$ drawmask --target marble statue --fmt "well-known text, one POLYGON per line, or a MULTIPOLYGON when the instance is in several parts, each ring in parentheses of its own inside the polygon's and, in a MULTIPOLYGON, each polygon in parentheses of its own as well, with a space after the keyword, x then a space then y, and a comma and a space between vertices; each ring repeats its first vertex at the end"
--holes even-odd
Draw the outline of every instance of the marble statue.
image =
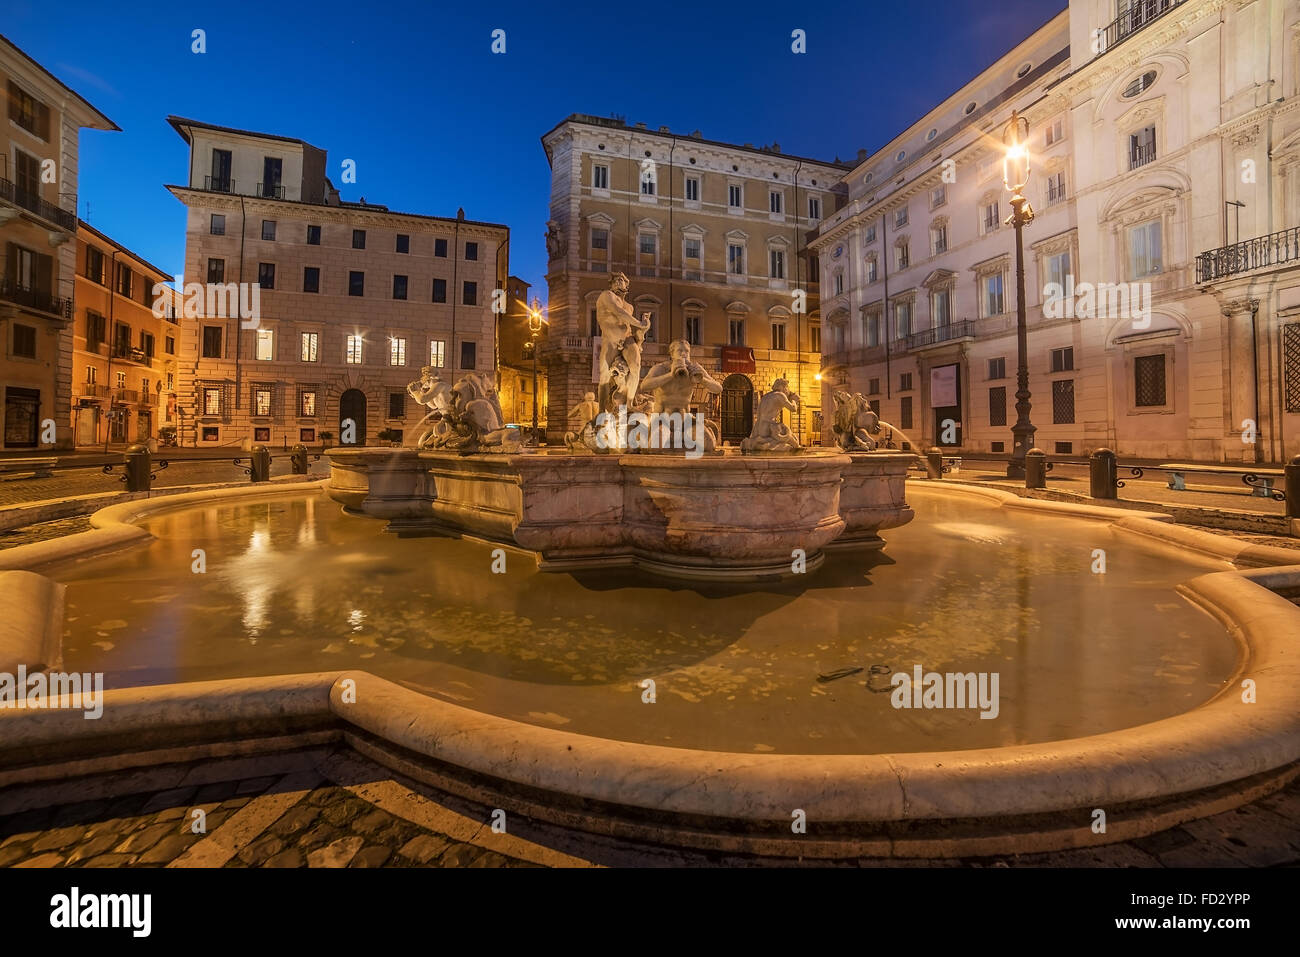
POLYGON ((800 448, 799 440, 784 422, 782 416, 787 411, 794 413, 799 410, 799 396, 789 391, 788 382, 783 378, 779 378, 773 382, 771 390, 760 399, 755 422, 750 436, 741 442, 742 452, 798 452, 800 448))
MULTIPOLYGON (((690 404, 695 388, 700 387, 711 394, 721 394, 723 387, 698 363, 691 359, 689 341, 679 338, 668 345, 669 359, 652 367, 640 383, 642 389, 653 394, 653 413, 690 413, 690 404)), ((705 452, 715 451, 717 445, 717 434, 707 424, 704 428, 705 452)), ((665 435, 661 440, 663 448, 680 447, 680 443, 674 443, 671 436, 665 435)), ((669 428, 668 423, 663 422, 658 425, 663 429, 669 428)))
POLYGON ((433 367, 427 366, 421 369, 421 378, 408 384, 407 393, 420 405, 430 410, 416 427, 417 433, 414 447, 421 449, 439 444, 439 440, 445 437, 449 430, 447 415, 452 406, 451 395, 452 387, 441 381, 437 372, 433 367), (426 426, 423 432, 418 431, 426 426))
POLYGON ((860 393, 855 393, 851 396, 846 391, 838 390, 832 395, 835 406, 833 429, 837 444, 843 451, 901 450, 906 437, 902 431, 880 419, 871 406, 869 401, 860 393))
POLYGON ((545 237, 549 260, 555 260, 563 257, 565 250, 564 236, 563 231, 558 222, 552 219, 547 221, 547 230, 545 237))
POLYGON ((596 303, 596 317, 602 340, 599 357, 598 403, 602 411, 617 415, 621 404, 631 408, 637 396, 641 369, 641 347, 651 323, 648 316, 636 317, 626 298, 631 283, 623 272, 615 272, 610 279, 610 288, 599 296, 596 303))
POLYGON ((446 408, 440 412, 445 429, 423 447, 427 447, 469 452, 519 452, 522 448, 518 429, 504 426, 504 419, 495 385, 488 373, 466 373, 445 395, 446 408))
POLYGON ((566 417, 578 423, 578 432, 567 431, 564 437, 565 445, 572 451, 585 451, 595 444, 594 423, 600 409, 593 392, 586 392, 582 401, 575 404, 566 417))

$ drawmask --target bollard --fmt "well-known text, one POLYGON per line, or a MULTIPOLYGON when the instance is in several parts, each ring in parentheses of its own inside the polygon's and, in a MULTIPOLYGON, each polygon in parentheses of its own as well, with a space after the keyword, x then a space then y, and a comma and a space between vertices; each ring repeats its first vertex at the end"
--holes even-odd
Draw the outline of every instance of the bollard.
POLYGON ((250 480, 255 483, 269 481, 270 475, 271 456, 268 449, 263 445, 255 445, 251 451, 250 458, 250 480))
POLYGON ((1032 448, 1026 454, 1026 463, 1025 488, 1030 489, 1046 489, 1047 458, 1046 453, 1037 448, 1032 448))
POLYGON ((151 454, 146 445, 137 444, 129 447, 124 454, 124 468, 127 488, 127 492, 149 492, 151 488, 151 454))
POLYGON ((1114 500, 1118 499, 1117 470, 1116 454, 1111 450, 1102 447, 1091 454, 1089 463, 1090 477, 1090 495, 1094 498, 1114 500))
POLYGON ((1284 466, 1284 480, 1286 500, 1286 514, 1288 519, 1295 519, 1300 518, 1300 456, 1296 456, 1284 466))
POLYGON ((296 475, 303 475, 307 474, 308 468, 308 454, 305 446, 300 443, 293 447, 291 453, 292 473, 296 475))
POLYGON ((933 479, 942 479, 942 451, 936 447, 932 447, 925 455, 928 478, 933 479))

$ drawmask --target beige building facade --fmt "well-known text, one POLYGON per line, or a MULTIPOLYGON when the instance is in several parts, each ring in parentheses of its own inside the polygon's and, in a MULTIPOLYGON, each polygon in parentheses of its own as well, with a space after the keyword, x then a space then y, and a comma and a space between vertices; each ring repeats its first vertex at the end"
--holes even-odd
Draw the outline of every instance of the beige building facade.
POLYGON ((790 425, 807 440, 821 436, 820 323, 816 282, 811 282, 805 247, 807 232, 840 202, 834 188, 849 167, 783 154, 778 146, 738 146, 611 119, 573 114, 541 138, 553 177, 548 232, 549 340, 544 351, 549 389, 548 440, 557 442, 573 424, 565 422, 567 412, 595 387, 598 338, 594 305, 616 271, 630 277, 629 301, 652 322, 641 356, 646 369, 667 357, 668 342, 683 337, 692 344, 692 354, 725 388, 720 397, 698 389, 692 406, 719 424, 722 441, 736 444, 749 434, 758 399, 780 377, 802 398, 801 412, 790 425))
POLYGON ((865 393, 886 420, 906 430, 918 444, 989 453, 1010 452, 1016 388, 1016 277, 1008 191, 1002 185, 1003 131, 1015 109, 1027 120, 1033 169, 1026 192, 1036 217, 1023 231, 1034 442, 1049 453, 1079 458, 1102 446, 1132 458, 1241 462, 1280 461, 1300 449, 1300 299, 1297 189, 1300 131, 1296 70, 1300 51, 1300 9, 1281 1, 1162 0, 1140 4, 1077 0, 847 175, 848 205, 822 223, 810 246, 820 255, 822 300, 826 326, 825 404, 836 389, 865 393))
POLYGON ((75 280, 80 129, 115 130, 119 127, 10 42, 0 36, 0 80, 6 87, 5 123, 0 128, 0 247, 4 255, 0 286, 0 449, 72 448, 70 387, 73 377, 73 304, 75 280))
POLYGON ((343 202, 325 174, 326 153, 298 139, 225 128, 172 116, 169 121, 190 146, 189 181, 169 188, 188 208, 179 384, 184 445, 298 444, 362 444, 403 440, 428 410, 416 406, 405 389, 429 365, 449 384, 468 372, 496 374, 496 303, 503 311, 510 231, 503 225, 473 221, 394 212, 383 205, 343 202))

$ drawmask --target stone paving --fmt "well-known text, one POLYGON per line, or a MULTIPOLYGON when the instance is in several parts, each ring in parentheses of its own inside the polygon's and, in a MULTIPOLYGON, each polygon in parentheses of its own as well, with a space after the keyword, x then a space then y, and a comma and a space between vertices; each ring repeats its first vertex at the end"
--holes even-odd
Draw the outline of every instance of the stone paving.
MULTIPOLYGON (((816 861, 778 861, 721 853, 686 852, 576 833, 518 818, 507 819, 505 834, 492 829, 492 809, 471 804, 399 776, 341 746, 304 751, 243 761, 246 776, 231 780, 63 804, 0 817, 0 867, 418 867, 753 866, 825 863, 816 861), (205 832, 194 833, 195 810, 203 811, 205 832)), ((952 860, 862 858, 836 866, 985 867, 1300 867, 1300 782, 1299 778, 1281 791, 1243 807, 1135 840, 1091 849, 952 860)), ((212 762, 193 764, 196 775, 211 777, 212 762)))

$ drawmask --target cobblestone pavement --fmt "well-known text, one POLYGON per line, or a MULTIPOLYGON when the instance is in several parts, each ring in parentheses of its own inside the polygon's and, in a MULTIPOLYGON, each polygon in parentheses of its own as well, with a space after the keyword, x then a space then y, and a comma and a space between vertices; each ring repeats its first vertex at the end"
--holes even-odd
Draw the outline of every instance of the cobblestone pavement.
MULTIPOLYGON (((167 790, 97 798, 0 817, 0 866, 19 867, 430 867, 733 866, 760 866, 774 862, 729 854, 684 852, 584 835, 515 818, 506 820, 506 834, 492 830, 492 808, 475 806, 399 776, 343 747, 252 759, 225 759, 241 766, 245 775, 236 780, 201 783, 219 762, 193 764, 187 775, 194 783, 167 790), (206 833, 194 833, 195 810, 204 812, 206 833)), ((1250 867, 1300 866, 1300 778, 1281 791, 1246 806, 1139 839, 1092 849, 954 860, 862 858, 839 866, 1006 867, 1250 867)), ((93 782, 84 790, 93 794, 100 785, 93 782)))

